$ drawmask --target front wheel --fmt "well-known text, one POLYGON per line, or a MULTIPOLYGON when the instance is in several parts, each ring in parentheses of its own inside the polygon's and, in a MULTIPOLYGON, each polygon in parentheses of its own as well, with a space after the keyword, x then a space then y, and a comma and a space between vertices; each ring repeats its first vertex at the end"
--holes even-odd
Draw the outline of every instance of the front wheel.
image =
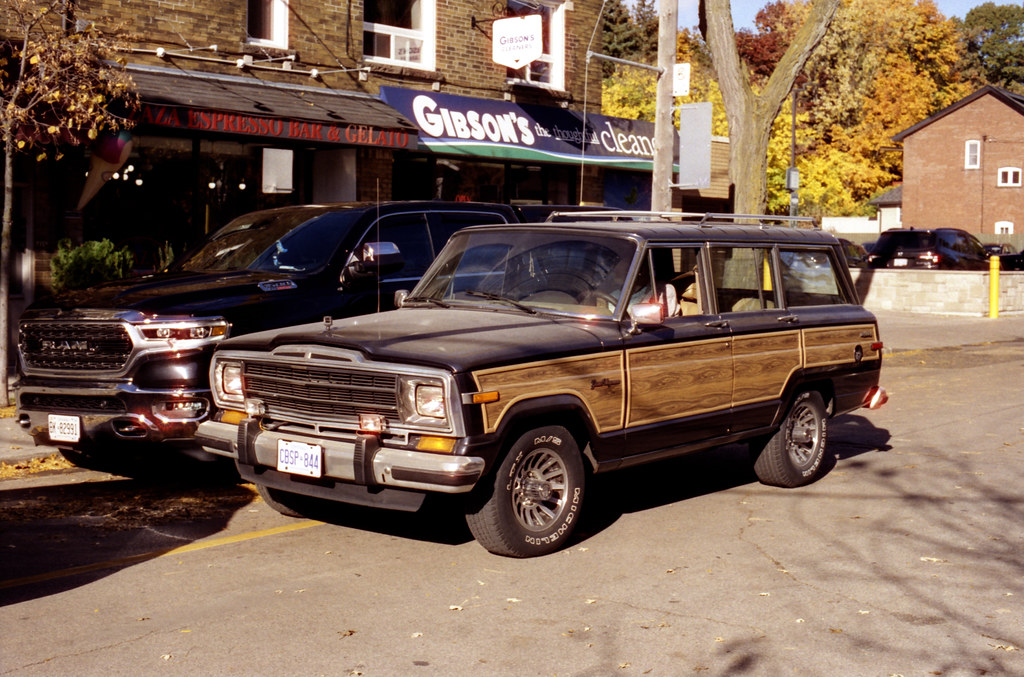
POLYGON ((813 481, 821 470, 825 456, 827 432, 827 413, 821 394, 815 391, 806 391, 797 396, 781 426, 766 442, 755 460, 754 470, 759 480, 765 484, 790 488, 804 485, 813 481))
POLYGON ((494 475, 493 485, 480 488, 474 502, 467 511, 466 520, 472 534, 483 547, 494 554, 521 558, 543 555, 554 551, 564 544, 578 521, 583 498, 585 474, 578 446, 568 430, 559 426, 546 426, 523 434, 515 443, 494 475))
POLYGON ((309 502, 305 497, 257 483, 256 489, 263 502, 280 514, 290 517, 304 517, 308 509, 305 505, 309 502))

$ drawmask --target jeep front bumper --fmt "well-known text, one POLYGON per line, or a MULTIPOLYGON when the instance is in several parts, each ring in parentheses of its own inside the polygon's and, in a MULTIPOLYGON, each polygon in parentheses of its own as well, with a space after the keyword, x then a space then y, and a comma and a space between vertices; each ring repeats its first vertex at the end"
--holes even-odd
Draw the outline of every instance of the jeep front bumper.
MULTIPOLYGON (((284 440, 317 445, 323 449, 321 485, 333 481, 345 484, 454 494, 470 491, 485 471, 485 459, 478 457, 427 452, 383 446, 377 436, 354 434, 349 438, 341 439, 305 436, 300 434, 261 429, 257 420, 249 418, 238 424, 209 420, 198 425, 197 440, 206 451, 235 459, 242 477, 270 485, 279 483, 265 482, 254 475, 266 473, 270 476, 282 476, 277 471, 279 443, 284 440)), ((296 484, 292 491, 346 500, 343 496, 330 496, 321 491, 307 490, 308 484, 296 484)))

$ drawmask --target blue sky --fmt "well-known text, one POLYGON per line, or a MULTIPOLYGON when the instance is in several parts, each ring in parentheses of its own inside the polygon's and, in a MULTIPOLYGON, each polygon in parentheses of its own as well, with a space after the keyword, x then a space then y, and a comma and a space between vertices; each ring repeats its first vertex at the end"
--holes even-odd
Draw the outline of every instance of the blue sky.
MULTIPOLYGON (((732 0, 732 5, 734 24, 737 29, 744 28, 753 28, 753 23, 756 13, 767 4, 770 0, 732 0)), ((954 16, 963 19, 967 12, 974 7, 982 4, 987 0, 934 0, 940 12, 948 18, 954 16)), ((679 26, 686 28, 697 26, 697 12, 698 0, 679 0, 678 21, 679 26)), ((999 4, 1015 4, 1015 0, 992 0, 999 4)))

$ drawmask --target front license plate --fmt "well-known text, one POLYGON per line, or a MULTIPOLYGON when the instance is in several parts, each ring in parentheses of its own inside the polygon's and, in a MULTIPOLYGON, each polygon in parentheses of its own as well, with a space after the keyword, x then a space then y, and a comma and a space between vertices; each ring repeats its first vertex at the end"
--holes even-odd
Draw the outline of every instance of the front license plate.
POLYGON ((908 264, 908 260, 905 258, 894 258, 892 262, 894 267, 906 267, 908 264))
POLYGON ((286 440, 278 440, 278 455, 277 470, 284 472, 317 478, 322 476, 322 466, 323 452, 321 446, 286 440))
POLYGON ((78 442, 81 437, 81 426, 79 417, 75 416, 57 415, 50 414, 48 417, 48 431, 50 440, 54 442, 78 442))

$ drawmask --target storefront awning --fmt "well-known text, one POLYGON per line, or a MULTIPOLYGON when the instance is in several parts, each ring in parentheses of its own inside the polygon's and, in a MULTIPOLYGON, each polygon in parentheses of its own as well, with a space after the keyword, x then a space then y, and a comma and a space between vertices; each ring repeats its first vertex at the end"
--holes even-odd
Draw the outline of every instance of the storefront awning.
POLYGON ((584 115, 580 112, 558 107, 531 105, 382 86, 380 98, 418 125, 420 147, 434 152, 525 161, 592 165, 646 171, 652 171, 654 150, 654 123, 593 114, 584 115))
POLYGON ((211 74, 194 71, 130 65, 128 71, 136 84, 142 105, 140 124, 206 133, 238 134, 276 139, 331 144, 374 146, 389 148, 415 148, 417 128, 407 118, 375 96, 278 83, 244 77, 211 74))

